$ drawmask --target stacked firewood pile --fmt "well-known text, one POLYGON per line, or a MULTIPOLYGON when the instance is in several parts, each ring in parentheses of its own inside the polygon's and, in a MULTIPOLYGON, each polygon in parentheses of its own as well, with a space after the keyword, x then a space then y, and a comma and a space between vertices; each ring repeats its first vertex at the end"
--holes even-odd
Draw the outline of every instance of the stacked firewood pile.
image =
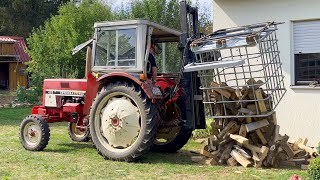
POLYGON ((245 167, 252 166, 259 168, 264 166, 269 167, 288 166, 306 168, 309 163, 309 160, 318 156, 316 149, 306 146, 307 139, 299 139, 293 143, 288 142, 289 137, 286 135, 280 135, 275 112, 271 115, 266 117, 250 117, 250 115, 259 114, 266 112, 270 112, 271 105, 267 102, 259 99, 264 99, 267 95, 260 87, 261 82, 256 82, 253 78, 247 81, 248 86, 244 86, 240 91, 227 86, 225 83, 219 84, 212 82, 212 87, 223 87, 223 88, 214 89, 210 91, 211 98, 215 98, 218 103, 222 98, 235 100, 235 103, 225 104, 223 108, 221 104, 215 104, 214 109, 215 114, 220 116, 226 113, 237 115, 249 114, 248 116, 239 118, 221 118, 217 119, 211 124, 213 132, 209 138, 207 144, 201 148, 199 156, 192 156, 192 161, 212 165, 223 165, 236 166, 240 164, 245 167), (242 105, 237 105, 236 100, 242 100, 247 99, 258 100, 251 103, 242 103, 242 105))

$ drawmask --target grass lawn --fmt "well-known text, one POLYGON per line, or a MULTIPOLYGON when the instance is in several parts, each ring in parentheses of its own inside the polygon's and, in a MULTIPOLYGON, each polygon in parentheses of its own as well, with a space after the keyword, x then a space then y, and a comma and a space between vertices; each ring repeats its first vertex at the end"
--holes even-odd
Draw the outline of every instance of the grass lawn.
POLYGON ((306 180, 306 171, 294 169, 261 169, 237 167, 209 166, 203 166, 191 162, 190 158, 191 154, 188 150, 197 150, 201 145, 192 140, 181 150, 177 153, 173 154, 149 153, 139 161, 134 163, 118 162, 103 159, 92 146, 92 142, 86 143, 80 143, 72 142, 67 133, 67 128, 66 123, 62 123, 50 124, 51 134, 51 139, 46 149, 41 152, 34 152, 26 151, 19 142, 19 125, 22 119, 31 112, 31 108, 18 108, 14 109, 0 109, 0 178, 3 179, 98 179, 202 179, 222 179, 226 180, 253 179, 287 179, 294 174, 298 174, 306 180))

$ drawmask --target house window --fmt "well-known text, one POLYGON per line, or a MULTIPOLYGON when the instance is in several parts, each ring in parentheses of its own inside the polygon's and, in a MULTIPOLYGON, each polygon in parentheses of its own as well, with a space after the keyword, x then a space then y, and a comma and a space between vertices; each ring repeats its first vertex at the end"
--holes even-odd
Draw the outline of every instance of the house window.
POLYGON ((307 85, 315 81, 320 84, 320 42, 319 44, 320 38, 320 20, 316 21, 301 21, 293 23, 293 36, 294 54, 295 76, 295 85, 307 85))
POLYGON ((107 30, 98 32, 97 36, 96 53, 94 65, 96 66, 119 67, 128 67, 136 65, 136 45, 137 41, 136 36, 136 29, 125 29, 121 30, 107 30))

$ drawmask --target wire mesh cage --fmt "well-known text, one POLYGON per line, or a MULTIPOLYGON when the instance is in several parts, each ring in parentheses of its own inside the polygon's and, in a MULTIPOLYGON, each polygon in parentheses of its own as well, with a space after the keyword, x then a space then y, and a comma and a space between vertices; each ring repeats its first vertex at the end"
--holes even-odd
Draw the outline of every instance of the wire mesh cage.
POLYGON ((276 32, 278 23, 271 22, 226 29, 217 31, 200 39, 193 41, 191 45, 191 49, 194 53, 197 61, 196 63, 185 66, 185 71, 198 71, 198 75, 201 80, 201 88, 204 93, 203 102, 208 108, 211 114, 215 118, 232 118, 255 117, 263 117, 271 115, 286 92, 279 53, 276 32))

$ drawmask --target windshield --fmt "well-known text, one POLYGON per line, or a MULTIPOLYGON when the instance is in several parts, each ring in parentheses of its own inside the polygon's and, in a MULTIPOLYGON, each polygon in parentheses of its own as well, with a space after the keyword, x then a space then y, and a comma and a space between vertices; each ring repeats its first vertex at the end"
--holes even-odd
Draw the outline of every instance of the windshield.
POLYGON ((125 67, 129 67, 136 66, 136 46, 137 42, 136 35, 136 30, 134 27, 133 29, 113 30, 102 30, 98 32, 97 37, 97 42, 96 44, 94 66, 125 67))

